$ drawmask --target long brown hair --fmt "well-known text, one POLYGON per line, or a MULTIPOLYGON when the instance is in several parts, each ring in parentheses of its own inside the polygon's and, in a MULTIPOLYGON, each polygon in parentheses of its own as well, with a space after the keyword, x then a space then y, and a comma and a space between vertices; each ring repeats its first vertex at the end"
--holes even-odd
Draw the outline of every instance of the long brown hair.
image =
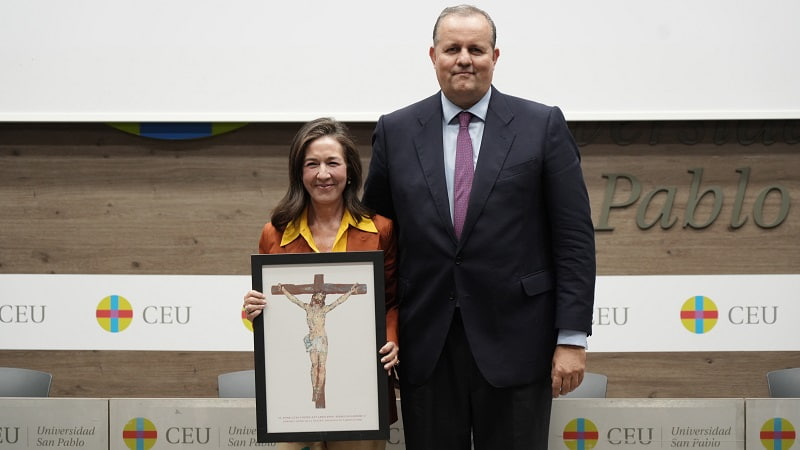
POLYGON ((278 203, 272 213, 271 223, 279 230, 284 230, 288 224, 300 216, 308 204, 310 197, 304 186, 302 177, 306 150, 313 140, 327 136, 333 138, 342 145, 347 172, 347 183, 343 192, 344 206, 358 223, 365 217, 370 217, 374 214, 359 201, 358 194, 361 188, 363 171, 359 153, 356 147, 355 142, 346 125, 331 118, 318 118, 303 125, 294 137, 290 146, 289 159, 289 184, 286 194, 278 203))

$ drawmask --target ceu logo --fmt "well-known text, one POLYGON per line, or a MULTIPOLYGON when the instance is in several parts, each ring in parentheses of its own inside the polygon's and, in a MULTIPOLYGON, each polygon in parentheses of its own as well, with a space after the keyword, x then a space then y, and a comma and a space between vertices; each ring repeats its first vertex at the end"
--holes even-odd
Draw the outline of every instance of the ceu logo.
POLYGON ((246 316, 247 314, 246 310, 242 307, 240 314, 241 319, 245 327, 251 332, 253 332, 253 326, 252 322, 248 320, 246 316))
POLYGON ((599 435, 596 425, 590 420, 583 418, 576 418, 571 421, 565 426, 562 437, 565 444, 570 450, 588 450, 593 448, 597 443, 599 435))
POLYGON ((139 417, 132 419, 124 426, 122 435, 125 446, 132 450, 148 450, 153 447, 157 440, 157 430, 153 423, 147 419, 139 417))
POLYGON ((772 450, 789 450, 795 442, 796 434, 794 427, 788 420, 780 418, 774 418, 765 422, 760 431, 760 440, 765 449, 772 450))
POLYGON ((118 295, 111 295, 104 298, 98 305, 96 311, 96 318, 99 324, 104 330, 115 333, 125 330, 131 323, 133 316, 133 310, 130 304, 125 298, 118 295))
POLYGON ((692 333, 701 334, 711 331, 716 324, 718 319, 718 311, 714 302, 707 297, 701 296, 696 296, 689 299, 683 304, 680 314, 681 321, 684 327, 692 333))

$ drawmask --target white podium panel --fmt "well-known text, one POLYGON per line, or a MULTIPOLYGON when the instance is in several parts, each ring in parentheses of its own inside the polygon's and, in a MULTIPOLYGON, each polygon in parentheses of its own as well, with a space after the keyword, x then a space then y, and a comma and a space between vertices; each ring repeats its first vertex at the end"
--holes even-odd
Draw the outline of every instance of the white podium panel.
POLYGON ((108 447, 108 399, 58 398, 0 398, 0 449, 6 450, 40 448, 77 449, 104 449, 108 447))
POLYGON ((256 439, 256 422, 255 399, 224 399, 210 398, 206 399, 109 399, 109 450, 145 449, 186 449, 190 448, 215 449, 246 448, 262 447, 275 448, 275 443, 258 443, 256 439))
MULTIPOLYGON (((263 447, 274 448, 276 444, 256 442, 255 399, 152 399, 0 398, 0 450, 40 448, 81 449, 222 449, 263 447)), ((549 450, 693 448, 786 450, 794 446, 796 438, 795 426, 800 422, 800 399, 558 399, 554 401, 551 417, 549 450)), ((392 424, 387 450, 405 450, 403 422, 392 424)))
POLYGON ((796 428, 800 425, 800 398, 767 398, 763 399, 746 399, 747 449, 788 450, 794 446, 797 436, 796 428))
POLYGON ((649 399, 554 399, 551 416, 549 450, 568 449, 573 450, 594 449, 599 450, 610 449, 685 448, 745 449, 744 399, 649 399))

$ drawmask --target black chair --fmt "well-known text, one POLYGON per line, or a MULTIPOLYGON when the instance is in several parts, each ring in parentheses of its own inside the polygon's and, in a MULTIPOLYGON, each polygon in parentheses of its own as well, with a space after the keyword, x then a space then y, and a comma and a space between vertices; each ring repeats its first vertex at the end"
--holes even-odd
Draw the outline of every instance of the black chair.
POLYGON ((607 390, 607 376, 602 374, 586 372, 583 380, 579 387, 568 394, 560 395, 560 398, 605 398, 607 390))
POLYGON ((245 370, 220 374, 218 377, 218 398, 255 398, 255 372, 252 368, 251 370, 245 370))
POLYGON ((800 398, 800 367, 798 368, 790 368, 771 371, 767 373, 768 386, 770 397, 777 398, 800 398))
POLYGON ((48 397, 52 380, 52 374, 41 371, 21 368, 7 367, 0 367, 0 397, 48 397))

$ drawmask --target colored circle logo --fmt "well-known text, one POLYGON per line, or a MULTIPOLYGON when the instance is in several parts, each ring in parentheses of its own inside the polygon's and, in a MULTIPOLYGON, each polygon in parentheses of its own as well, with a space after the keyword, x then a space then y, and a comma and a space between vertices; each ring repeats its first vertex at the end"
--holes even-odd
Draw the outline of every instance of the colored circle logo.
POLYGON ((96 318, 99 324, 104 330, 114 333, 120 332, 126 329, 131 323, 133 316, 133 310, 130 304, 124 297, 117 295, 110 295, 101 300, 96 309, 96 318))
POLYGON ((199 123, 195 122, 179 123, 156 122, 154 123, 109 123, 109 125, 119 130, 142 137, 164 140, 176 140, 199 139, 214 136, 232 131, 242 127, 247 123, 199 123))
POLYGON ((795 441, 796 437, 796 433, 794 427, 788 420, 780 418, 773 418, 764 423, 760 431, 760 440, 765 449, 770 450, 787 450, 791 448, 795 441))
POLYGON ((245 327, 251 332, 253 332, 253 325, 251 321, 246 318, 247 314, 246 310, 242 307, 240 314, 241 319, 245 327))
POLYGON ((570 450, 589 450, 596 446, 599 436, 596 425, 590 420, 583 418, 576 418, 571 421, 565 426, 562 437, 565 444, 570 450))
POLYGON ((703 334, 712 330, 716 324, 718 319, 718 311, 714 302, 707 297, 701 296, 697 296, 687 299, 681 309, 680 316, 683 326, 689 331, 696 334, 703 334))
POLYGON ((152 422, 145 418, 138 417, 130 420, 124 427, 122 435, 125 446, 132 450, 148 450, 154 446, 157 440, 157 431, 155 426, 152 422))

